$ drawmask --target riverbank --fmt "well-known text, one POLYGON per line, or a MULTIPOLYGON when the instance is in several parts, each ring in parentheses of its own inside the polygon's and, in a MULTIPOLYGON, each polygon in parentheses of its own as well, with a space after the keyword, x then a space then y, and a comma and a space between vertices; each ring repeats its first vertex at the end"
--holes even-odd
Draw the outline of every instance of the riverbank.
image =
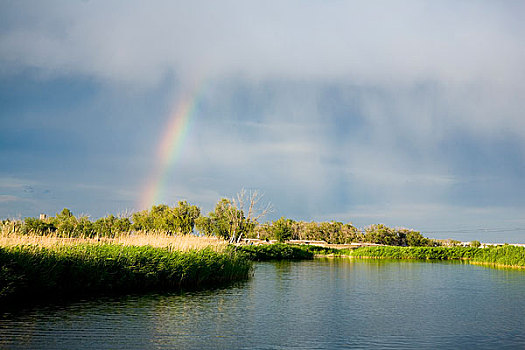
POLYGON ((517 268, 525 268, 525 247, 509 246, 510 245, 486 248, 460 247, 394 247, 390 246, 374 247, 365 247, 352 250, 340 251, 340 255, 363 258, 379 258, 402 259, 439 260, 465 260, 472 263, 483 264, 490 266, 517 268))
MULTIPOLYGON (((47 237, 43 241, 32 244, 15 244, 17 240, 4 241, 0 249, 0 305, 27 303, 49 298, 61 298, 65 299, 104 294, 120 294, 155 291, 168 291, 212 287, 249 278, 252 270, 252 261, 312 259, 317 256, 326 257, 379 258, 433 260, 465 260, 471 263, 497 267, 525 268, 525 247, 506 246, 487 248, 457 247, 401 247, 387 246, 363 247, 352 249, 339 249, 305 245, 293 245, 283 244, 227 246, 221 241, 210 242, 207 238, 201 238, 200 249, 181 250, 184 245, 174 245, 174 239, 196 240, 191 237, 159 237, 147 240, 128 237, 128 242, 150 242, 142 246, 118 244, 96 241, 91 242, 77 241, 47 237), (151 242, 157 242, 160 247, 151 246, 151 242)), ((37 240, 39 237, 25 238, 20 240, 37 240)))
POLYGON ((243 254, 230 249, 220 253, 209 248, 184 252, 148 246, 128 246, 109 244, 83 244, 59 245, 51 247, 28 245, 0 247, 0 305, 7 305, 11 303, 21 303, 50 298, 68 299, 88 295, 133 293, 137 292, 166 291, 212 287, 246 279, 251 275, 252 264, 243 254))
POLYGON ((122 294, 208 288, 250 278, 252 269, 252 261, 312 259, 314 254, 306 248, 281 244, 276 244, 265 246, 231 246, 221 239, 188 235, 171 236, 164 233, 147 233, 143 232, 130 235, 121 235, 111 238, 67 238, 50 235, 45 236, 9 234, 0 236, 0 309, 9 305, 29 304, 48 299, 77 299, 84 296, 89 297, 107 294, 122 294))
POLYGON ((525 268, 525 247, 521 247, 506 245, 502 246, 485 248, 463 247, 409 247, 381 246, 348 248, 340 249, 328 247, 304 245, 277 244, 242 246, 236 248, 247 254, 249 259, 257 261, 276 259, 311 259, 315 257, 337 257, 370 258, 407 259, 430 260, 465 260, 472 263, 511 268, 525 268))

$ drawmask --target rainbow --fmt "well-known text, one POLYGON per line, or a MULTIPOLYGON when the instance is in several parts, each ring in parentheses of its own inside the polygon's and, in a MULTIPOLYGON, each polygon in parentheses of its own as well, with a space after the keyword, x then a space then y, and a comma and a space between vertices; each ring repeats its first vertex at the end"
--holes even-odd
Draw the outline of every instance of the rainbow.
POLYGON ((156 155, 156 165, 140 198, 139 208, 144 209, 148 209, 153 205, 161 201, 171 169, 176 162, 180 158, 186 137, 190 128, 191 120, 198 102, 198 97, 202 95, 198 89, 193 89, 183 95, 176 104, 169 117, 166 126, 163 128, 164 134, 159 143, 156 155))

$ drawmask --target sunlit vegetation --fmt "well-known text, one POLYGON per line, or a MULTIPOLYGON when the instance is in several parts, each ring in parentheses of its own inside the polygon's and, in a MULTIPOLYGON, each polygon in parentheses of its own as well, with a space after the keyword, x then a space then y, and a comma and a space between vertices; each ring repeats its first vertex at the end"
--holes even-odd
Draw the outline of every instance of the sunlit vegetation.
POLYGON ((363 247, 355 249, 350 252, 351 256, 360 257, 373 257, 399 259, 434 259, 441 260, 464 259, 469 259, 473 258, 480 248, 462 247, 403 247, 381 246, 375 247, 363 247))
POLYGON ((314 257, 314 253, 308 247, 302 246, 296 246, 284 244, 269 244, 271 245, 244 246, 236 247, 240 252, 244 253, 247 258, 255 261, 278 260, 288 260, 311 259, 314 257))
POLYGON ((457 260, 461 259, 477 263, 484 263, 504 266, 525 267, 525 247, 521 247, 506 245, 487 248, 463 247, 394 247, 390 246, 370 247, 363 247, 348 251, 348 255, 356 257, 381 258, 404 259, 420 259, 451 260, 457 260))
POLYGON ((243 254, 231 249, 220 252, 209 249, 181 252, 147 246, 126 246, 110 244, 71 244, 48 247, 25 245, 0 247, 0 304, 4 305, 13 300, 31 300, 52 297, 68 298, 83 295, 95 295, 109 293, 122 293, 165 290, 174 290, 214 286, 248 278, 251 273, 252 264, 243 254))
POLYGON ((161 231, 170 234, 188 234, 194 231, 195 221, 200 215, 200 208, 194 205, 190 205, 185 201, 179 201, 178 206, 172 207, 165 205, 152 206, 151 210, 146 210, 135 213, 132 216, 133 223, 129 226, 135 230, 152 231, 161 231))
POLYGON ((270 204, 261 207, 260 203, 262 196, 256 191, 247 192, 243 190, 234 197, 230 199, 222 198, 216 205, 214 211, 209 213, 207 217, 204 216, 197 219, 196 224, 198 230, 205 235, 214 235, 229 240, 230 243, 240 242, 243 237, 248 237, 252 236, 255 229, 259 224, 258 220, 265 216, 272 209, 270 204))
POLYGON ((473 262, 491 264, 499 265, 504 266, 525 267, 525 247, 521 247, 506 245, 501 246, 481 249, 476 253, 472 260, 473 262))
POLYGON ((256 207, 260 197, 255 193, 243 192, 233 199, 221 199, 207 216, 202 215, 199 207, 180 200, 176 206, 159 205, 130 215, 110 215, 94 220, 86 216, 75 216, 67 207, 53 217, 27 218, 20 220, 2 220, 0 227, 0 304, 6 305, 13 300, 37 300, 49 297, 72 297, 110 293, 122 293, 207 287, 244 279, 251 275, 253 261, 284 259, 312 259, 315 255, 405 259, 435 259, 440 260, 461 259, 476 263, 521 267, 525 266, 525 248, 511 246, 480 248, 481 243, 473 241, 470 247, 458 247, 459 242, 450 240, 440 242, 423 237, 419 232, 402 228, 392 228, 379 224, 360 229, 350 223, 332 222, 301 222, 282 217, 272 222, 260 223, 260 219, 270 210, 269 205, 262 209, 256 207), (302 246, 282 244, 290 240, 322 241, 333 244, 329 247, 302 246), (384 246, 339 249, 335 246, 357 242, 378 244, 384 246), (259 238, 256 245, 241 245, 241 238, 259 238), (278 244, 259 244, 274 239, 278 244))
POLYGON ((100 237, 114 237, 119 234, 134 231, 158 231, 168 235, 181 234, 188 234, 194 231, 195 221, 200 215, 200 210, 197 206, 191 205, 184 201, 180 201, 177 206, 171 207, 164 205, 153 206, 150 210, 146 210, 134 213, 130 216, 122 216, 118 217, 111 215, 92 221, 86 216, 75 216, 69 209, 65 208, 53 217, 35 218, 28 217, 22 222, 9 222, 8 220, 3 222, 4 230, 11 226, 13 231, 17 231, 26 234, 37 234, 44 235, 53 234, 60 237, 81 237, 85 238, 100 237))
POLYGON ((440 242, 426 238, 420 232, 403 228, 391 228, 381 224, 371 225, 361 230, 350 223, 332 222, 310 222, 296 221, 282 217, 272 222, 260 223, 259 220, 268 212, 269 207, 260 210, 257 206, 259 198, 256 193, 241 192, 236 199, 221 199, 207 216, 202 215, 199 207, 180 200, 176 206, 159 205, 128 215, 109 215, 93 221, 86 216, 75 216, 69 209, 65 208, 53 217, 29 218, 22 220, 3 220, 2 225, 2 232, 30 235, 54 236, 68 238, 94 238, 98 240, 142 233, 158 233, 168 236, 182 236, 197 232, 203 236, 213 237, 237 244, 243 238, 257 238, 284 242, 288 240, 309 240, 324 241, 331 244, 346 244, 360 242, 399 246, 439 246, 440 242))
POLYGON ((281 218, 271 223, 267 223, 256 227, 255 232, 251 233, 250 237, 258 237, 262 239, 273 239, 281 241, 288 239, 299 240, 308 240, 323 241, 333 244, 346 244, 358 242, 363 242, 387 245, 406 246, 436 246, 440 244, 436 241, 423 237, 420 232, 404 228, 391 228, 381 224, 368 226, 363 230, 358 229, 350 223, 346 224, 339 222, 310 222, 294 221, 290 219, 281 218))
POLYGON ((23 234, 9 233, 5 230, 0 236, 0 246, 32 245, 36 245, 44 247, 51 247, 59 245, 67 245, 88 243, 89 244, 115 244, 129 246, 150 246, 160 248, 165 248, 171 251, 180 251, 199 250, 209 248, 221 252, 228 246, 228 242, 222 239, 212 237, 189 235, 169 235, 159 232, 135 232, 131 234, 125 233, 119 234, 113 237, 86 238, 78 237, 69 238, 51 234, 47 235, 23 234))
POLYGON ((259 261, 277 259, 311 259, 315 256, 335 256, 363 258, 413 259, 426 260, 463 260, 475 263, 482 263, 513 267, 525 267, 525 247, 519 247, 507 245, 496 247, 485 248, 465 247, 407 247, 385 246, 363 247, 348 249, 338 249, 334 248, 305 245, 296 246, 284 244, 269 244, 271 245, 245 246, 237 248, 246 254, 249 259, 259 261))
POLYGON ((286 227, 286 236, 293 240, 310 240, 323 241, 335 244, 342 244, 354 242, 361 242, 365 241, 365 237, 363 233, 351 224, 344 224, 340 222, 310 222, 296 221, 289 219, 281 218, 275 221, 263 224, 258 226, 251 237, 258 237, 262 239, 279 239, 280 234, 283 230, 283 226, 286 227))

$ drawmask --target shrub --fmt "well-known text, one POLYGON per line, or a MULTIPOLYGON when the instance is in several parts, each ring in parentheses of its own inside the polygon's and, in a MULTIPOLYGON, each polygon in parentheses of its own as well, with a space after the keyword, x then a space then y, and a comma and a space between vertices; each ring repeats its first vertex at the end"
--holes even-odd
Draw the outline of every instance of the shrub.
POLYGON ((304 259, 311 259, 314 257, 314 253, 308 250, 308 248, 304 246, 292 246, 290 245, 277 243, 277 244, 251 246, 244 246, 236 247, 237 250, 244 253, 248 259, 256 261, 277 260, 289 259, 293 260, 304 259))

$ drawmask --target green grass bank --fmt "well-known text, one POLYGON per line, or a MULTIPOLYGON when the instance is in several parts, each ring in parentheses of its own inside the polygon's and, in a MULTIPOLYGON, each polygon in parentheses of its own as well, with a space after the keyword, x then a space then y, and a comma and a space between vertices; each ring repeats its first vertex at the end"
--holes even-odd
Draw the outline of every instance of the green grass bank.
POLYGON ((525 247, 508 246, 503 246, 487 248, 459 247, 394 247, 390 246, 364 247, 348 251, 340 251, 340 254, 356 257, 377 258, 406 259, 414 259, 457 260, 462 259, 473 263, 488 264, 500 266, 525 268, 525 247))
POLYGON ((48 248, 27 245, 8 247, 0 247, 0 306, 15 302, 29 302, 49 298, 67 298, 88 295, 143 292, 150 291, 167 291, 211 287, 249 278, 253 265, 244 255, 232 250, 220 253, 209 249, 185 252, 170 251, 166 249, 147 246, 133 246, 80 244, 48 248))
POLYGON ((368 258, 410 259, 431 260, 464 260, 475 263, 501 266, 525 268, 525 247, 517 247, 508 245, 488 248, 460 247, 410 247, 384 246, 364 247, 352 249, 338 249, 314 246, 301 245, 301 246, 282 244, 272 244, 270 245, 246 246, 237 247, 236 249, 244 254, 249 260, 260 261, 286 259, 288 260, 311 259, 315 256, 344 256, 368 258))
POLYGON ((277 243, 276 244, 245 246, 239 246, 235 248, 250 260, 257 261, 280 260, 289 260, 314 259, 314 252, 306 246, 299 246, 277 243))
POLYGON ((0 309, 6 306, 21 303, 29 304, 46 298, 59 298, 66 299, 103 294, 119 294, 154 291, 169 291, 213 287, 248 278, 252 272, 252 261, 312 259, 315 255, 328 256, 345 256, 369 258, 453 260, 462 259, 473 263, 500 266, 525 268, 525 247, 506 246, 487 248, 457 247, 405 247, 381 246, 342 250, 309 246, 297 246, 282 244, 230 247, 223 252, 207 249, 185 252, 171 251, 166 248, 154 248, 150 246, 127 246, 111 244, 76 244, 48 247, 33 245, 24 245, 0 247, 0 309))

